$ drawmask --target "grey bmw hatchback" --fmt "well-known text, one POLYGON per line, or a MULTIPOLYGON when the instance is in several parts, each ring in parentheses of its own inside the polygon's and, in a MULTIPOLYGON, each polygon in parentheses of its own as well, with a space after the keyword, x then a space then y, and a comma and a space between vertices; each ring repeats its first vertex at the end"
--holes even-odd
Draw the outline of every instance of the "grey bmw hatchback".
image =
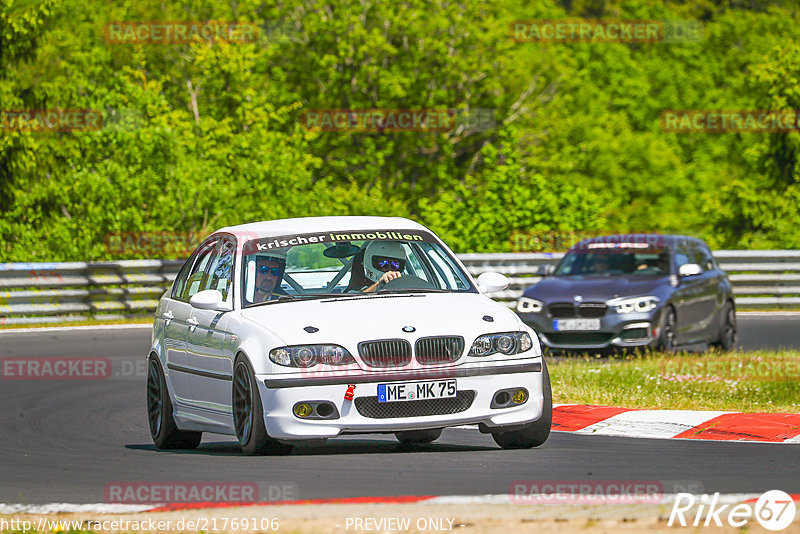
POLYGON ((734 297, 729 279, 716 263, 707 244, 696 238, 680 235, 631 234, 605 236, 586 239, 572 246, 556 266, 540 266, 541 281, 526 290, 516 304, 516 310, 521 319, 536 331, 543 346, 556 350, 652 348, 670 351, 685 346, 716 346, 726 351, 736 347, 737 331, 734 297))

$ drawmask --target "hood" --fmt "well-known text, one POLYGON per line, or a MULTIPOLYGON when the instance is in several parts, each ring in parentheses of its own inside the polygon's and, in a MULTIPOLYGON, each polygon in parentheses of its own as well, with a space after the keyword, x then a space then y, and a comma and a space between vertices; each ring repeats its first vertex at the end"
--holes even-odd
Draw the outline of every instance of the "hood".
POLYGON ((596 276, 574 276, 566 277, 554 276, 545 278, 524 292, 524 296, 546 302, 557 302, 572 301, 573 296, 580 295, 584 301, 606 301, 618 297, 629 297, 642 296, 654 293, 669 283, 669 277, 646 277, 631 275, 606 277, 596 276))
POLYGON ((354 350, 359 341, 394 338, 407 339, 413 344, 420 337, 443 335, 462 335, 468 347, 479 334, 522 330, 522 323, 509 308, 482 295, 470 293, 426 293, 373 296, 354 295, 318 300, 276 303, 241 310, 244 318, 273 332, 288 345, 311 343, 336 343, 354 350), (306 332, 304 328, 310 326, 320 329, 313 333, 306 332), (403 327, 414 327, 414 332, 404 332, 403 327), (487 315, 494 319, 491 323, 482 318, 487 315))

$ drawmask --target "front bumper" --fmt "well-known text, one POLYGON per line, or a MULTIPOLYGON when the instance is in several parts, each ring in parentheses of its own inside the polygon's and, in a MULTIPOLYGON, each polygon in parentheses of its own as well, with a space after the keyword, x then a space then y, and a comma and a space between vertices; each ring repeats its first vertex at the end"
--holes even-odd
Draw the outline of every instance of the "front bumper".
MULTIPOLYGON (((274 378, 275 376, 257 376, 262 401, 267 432, 272 438, 284 440, 303 440, 329 438, 348 433, 376 433, 435 428, 482 423, 490 428, 523 424, 540 419, 543 408, 541 358, 517 361, 513 364, 460 366, 455 368, 432 370, 426 374, 420 371, 406 372, 361 373, 355 376, 274 378), (377 418, 364 407, 367 403, 376 406, 370 397, 377 397, 378 384, 450 379, 455 379, 458 392, 474 392, 474 398, 469 402, 463 401, 457 413, 441 413, 433 408, 428 413, 406 416, 377 418), (295 416, 292 409, 297 402, 328 401, 335 406, 338 418, 333 419, 302 419, 295 416), (497 391, 520 387, 528 390, 528 400, 523 404, 505 408, 490 408, 497 391), (355 384, 355 398, 351 401, 344 398, 349 384, 355 384)), ((393 404, 395 412, 402 412, 408 407, 408 412, 419 412, 419 407, 410 407, 415 403, 430 403, 430 401, 404 401, 379 404, 393 404)))
POLYGON ((542 345, 555 350, 609 349, 618 348, 652 347, 656 344, 660 333, 661 307, 649 312, 639 313, 619 314, 609 310, 604 316, 600 317, 600 328, 596 330, 579 330, 555 331, 554 326, 554 318, 547 313, 535 313, 519 314, 520 319, 536 332, 542 345))

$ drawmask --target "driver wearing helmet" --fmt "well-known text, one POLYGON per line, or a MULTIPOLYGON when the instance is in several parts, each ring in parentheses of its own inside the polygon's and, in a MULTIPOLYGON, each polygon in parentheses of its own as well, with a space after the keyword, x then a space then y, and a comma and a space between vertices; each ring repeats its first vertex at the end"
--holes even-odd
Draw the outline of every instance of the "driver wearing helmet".
POLYGON ((366 246, 364 256, 363 264, 365 276, 373 283, 367 287, 362 289, 363 292, 374 292, 380 287, 390 281, 401 277, 401 272, 405 269, 406 259, 405 249, 401 243, 389 241, 372 241, 366 246))

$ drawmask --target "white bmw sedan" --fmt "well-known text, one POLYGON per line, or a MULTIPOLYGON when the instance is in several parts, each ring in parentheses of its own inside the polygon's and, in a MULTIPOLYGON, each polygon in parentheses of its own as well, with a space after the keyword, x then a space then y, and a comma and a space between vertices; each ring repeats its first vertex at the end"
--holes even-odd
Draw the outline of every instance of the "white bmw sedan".
POLYGON ((362 217, 321 217, 269 221, 224 228, 205 239, 188 259, 157 307, 148 362, 147 409, 150 431, 157 448, 196 448, 203 432, 236 435, 245 454, 287 454, 297 442, 319 441, 347 434, 394 433, 402 443, 429 443, 439 438, 444 427, 473 424, 506 449, 539 446, 549 437, 552 411, 550 380, 536 335, 511 310, 482 294, 503 289, 509 281, 499 273, 484 273, 474 280, 450 249, 427 228, 404 218, 362 217))

